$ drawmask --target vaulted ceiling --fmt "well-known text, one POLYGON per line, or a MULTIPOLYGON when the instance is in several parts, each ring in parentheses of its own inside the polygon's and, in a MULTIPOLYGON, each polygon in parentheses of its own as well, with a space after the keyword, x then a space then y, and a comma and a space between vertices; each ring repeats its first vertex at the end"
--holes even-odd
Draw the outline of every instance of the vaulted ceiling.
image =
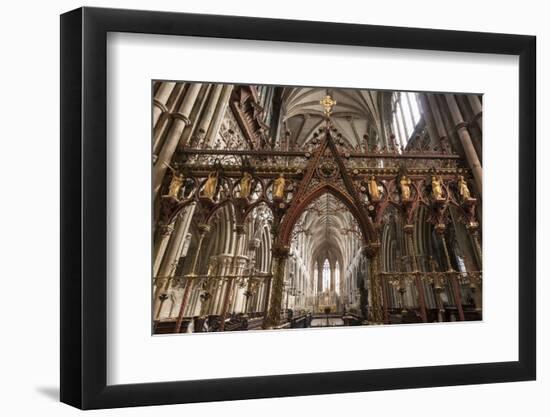
POLYGON ((338 261, 342 266, 347 261, 344 249, 346 246, 346 239, 353 238, 359 238, 359 229, 356 220, 342 202, 329 193, 325 193, 315 200, 306 208, 299 221, 302 230, 308 234, 311 244, 309 252, 311 256, 312 263, 319 259, 323 259, 327 258, 332 262, 338 261))
POLYGON ((384 97, 390 93, 371 90, 316 88, 299 87, 301 88, 285 88, 283 92, 282 101, 283 120, 285 124, 290 148, 301 148, 311 140, 315 131, 320 127, 323 120, 323 108, 319 103, 328 93, 337 103, 333 109, 331 118, 334 125, 342 135, 350 148, 358 150, 364 149, 366 144, 366 135, 378 134, 381 130, 381 109, 384 97))

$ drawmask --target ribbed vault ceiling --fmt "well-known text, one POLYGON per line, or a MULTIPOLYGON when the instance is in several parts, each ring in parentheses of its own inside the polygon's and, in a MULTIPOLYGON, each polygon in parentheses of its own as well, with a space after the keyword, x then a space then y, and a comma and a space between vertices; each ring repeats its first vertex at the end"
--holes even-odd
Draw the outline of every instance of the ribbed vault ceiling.
POLYGON ((359 229, 356 221, 345 205, 330 193, 325 193, 311 203, 306 209, 298 222, 303 230, 308 234, 312 243, 310 252, 313 263, 318 258, 327 258, 333 262, 338 260, 341 265, 345 263, 343 248, 345 247, 346 239, 353 238, 358 238, 357 234, 359 229))
POLYGON ((368 90, 317 88, 285 88, 283 92, 282 105, 286 129, 290 136, 290 147, 300 148, 312 138, 313 134, 320 126, 323 120, 323 109, 319 102, 328 94, 338 102, 333 110, 332 121, 335 126, 344 137, 350 147, 354 149, 362 149, 365 145, 364 136, 373 131, 379 131, 380 118, 379 107, 380 100, 385 93, 372 90, 368 90))

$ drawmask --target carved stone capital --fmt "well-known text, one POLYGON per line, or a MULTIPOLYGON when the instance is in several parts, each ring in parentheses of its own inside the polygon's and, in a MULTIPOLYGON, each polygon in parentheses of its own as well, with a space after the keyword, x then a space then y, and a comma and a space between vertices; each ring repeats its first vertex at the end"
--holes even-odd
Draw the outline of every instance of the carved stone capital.
POLYGON ((277 258, 287 258, 289 255, 290 251, 290 247, 288 246, 273 246, 272 251, 273 256, 277 258))
POLYGON ((479 229, 479 223, 475 221, 470 221, 472 222, 469 222, 465 225, 467 230, 474 235, 475 235, 478 233, 479 229))
POLYGON ((457 124, 456 124, 455 128, 457 132, 462 129, 464 128, 468 128, 469 124, 467 122, 463 121, 457 124))
POLYGON ((159 99, 154 98, 153 100, 153 104, 157 107, 163 112, 167 112, 168 110, 168 109, 165 104, 158 100, 159 99))
POLYGON ((435 230, 438 234, 443 235, 445 232, 446 228, 446 224, 442 223, 436 223, 434 227, 435 230))
POLYGON ((210 232, 211 228, 211 227, 209 224, 205 223, 201 223, 197 225, 200 234, 206 234, 210 232))
POLYGON ((404 232, 407 234, 412 234, 414 230, 414 225, 412 224, 406 224, 403 228, 404 232))
POLYGON ((371 258, 377 255, 379 251, 381 246, 381 242, 372 242, 362 248, 363 253, 366 257, 371 258))
POLYGON ((178 112, 174 113, 172 113, 172 117, 175 119, 177 119, 183 121, 187 127, 188 126, 191 125, 191 122, 189 118, 183 114, 178 112))
POLYGON ((258 238, 253 238, 255 239, 251 239, 248 244, 249 250, 253 250, 259 248, 261 244, 261 240, 258 238))

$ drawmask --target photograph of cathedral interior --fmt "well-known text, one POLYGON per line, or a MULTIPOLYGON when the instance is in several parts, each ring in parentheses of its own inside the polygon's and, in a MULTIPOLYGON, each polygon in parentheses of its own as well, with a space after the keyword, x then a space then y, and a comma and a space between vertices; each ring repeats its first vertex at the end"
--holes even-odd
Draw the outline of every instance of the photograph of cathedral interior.
POLYGON ((190 333, 471 321, 482 320, 482 95, 466 94, 265 85, 216 84, 204 82, 152 81, 152 239, 152 334, 190 333))

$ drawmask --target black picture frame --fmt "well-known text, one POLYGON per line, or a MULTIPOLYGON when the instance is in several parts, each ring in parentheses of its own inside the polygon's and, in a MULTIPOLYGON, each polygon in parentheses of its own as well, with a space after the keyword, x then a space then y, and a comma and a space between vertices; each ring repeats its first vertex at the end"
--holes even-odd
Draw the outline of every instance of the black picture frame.
POLYGON ((61 15, 61 368, 61 401, 83 409, 89 409, 336 393, 534 380, 536 376, 536 136, 536 38, 532 36, 304 21, 96 8, 85 7, 61 15), (108 32, 120 32, 328 44, 515 55, 519 56, 519 299, 519 361, 507 362, 265 376, 107 386, 107 303, 107 179, 106 42, 108 32))

